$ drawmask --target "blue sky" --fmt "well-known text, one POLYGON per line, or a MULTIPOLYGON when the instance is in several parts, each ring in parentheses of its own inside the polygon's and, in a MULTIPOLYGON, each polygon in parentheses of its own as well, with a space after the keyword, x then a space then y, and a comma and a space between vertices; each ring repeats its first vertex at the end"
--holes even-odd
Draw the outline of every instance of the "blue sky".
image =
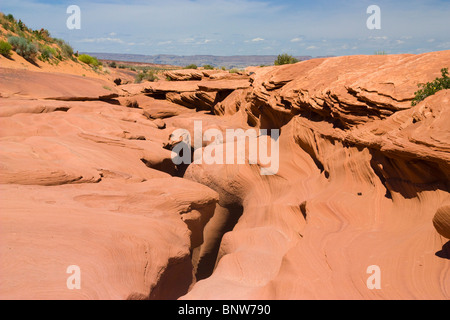
POLYGON ((79 52, 106 52, 115 53, 192 55, 197 54, 226 55, 272 55, 284 52, 294 55, 339 55, 372 54, 376 51, 384 51, 388 53, 419 53, 433 51, 450 50, 450 0, 399 0, 395 1, 377 0, 338 0, 334 1, 274 0, 100 0, 89 1, 20 0, 16 1, 1 1, 0 12, 12 14, 34 29, 47 28, 54 37, 66 39, 79 52), (81 7, 81 30, 69 30, 66 26, 66 21, 69 16, 66 12, 67 7, 72 4, 81 7), (381 10, 381 30, 369 30, 365 24, 370 15, 366 12, 369 5, 378 5, 381 10))

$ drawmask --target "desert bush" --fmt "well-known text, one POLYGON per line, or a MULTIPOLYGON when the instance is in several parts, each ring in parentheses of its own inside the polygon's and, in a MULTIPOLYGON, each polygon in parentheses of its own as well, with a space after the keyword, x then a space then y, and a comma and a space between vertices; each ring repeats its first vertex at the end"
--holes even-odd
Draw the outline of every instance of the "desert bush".
POLYGON ((15 19, 13 15, 11 14, 9 14, 4 17, 10 22, 14 23, 15 21, 15 19))
POLYGON ((46 49, 44 49, 41 53, 41 54, 38 58, 39 60, 44 61, 48 61, 53 58, 53 56, 50 50, 46 49))
POLYGON ((388 54, 384 51, 377 51, 373 54, 376 55, 386 55, 388 54))
POLYGON ((19 30, 17 31, 16 32, 18 37, 24 38, 31 41, 32 39, 32 37, 31 37, 24 32, 24 31, 19 30))
MULTIPOLYGON (((60 47, 61 51, 61 56, 64 58, 72 58, 74 54, 74 51, 72 47, 62 39, 54 39, 55 43, 60 47)), ((61 58, 60 60, 62 60, 61 58)))
POLYGON ((240 70, 236 68, 234 68, 230 70, 229 73, 237 73, 235 74, 240 73, 240 70))
POLYGON ((61 61, 65 60, 64 59, 64 57, 62 56, 60 51, 58 49, 57 52, 55 56, 56 58, 57 59, 61 61))
POLYGON ((19 30, 24 31, 28 31, 28 29, 24 23, 20 20, 18 22, 18 26, 19 30))
POLYGON ((60 47, 62 51, 62 55, 65 57, 70 58, 74 55, 74 51, 72 47, 68 44, 67 43, 63 43, 60 47))
POLYGON ((8 31, 10 30, 10 26, 8 22, 4 21, 2 21, 1 24, 3 28, 7 31, 8 31))
POLYGON ((114 62, 111 62, 107 65, 112 68, 117 68, 117 66, 116 62, 112 61, 114 62))
POLYGON ((136 75, 135 79, 135 83, 140 83, 143 81, 148 81, 153 82, 159 80, 159 79, 153 71, 146 72, 144 71, 145 72, 140 72, 136 75))
POLYGON ((183 69, 198 69, 198 66, 195 64, 191 64, 187 66, 183 69))
POLYGON ((42 61, 48 61, 54 58, 62 57, 58 54, 58 53, 56 49, 46 45, 42 46, 41 45, 39 51, 41 52, 40 56, 38 58, 42 61))
POLYGON ((89 55, 85 54, 82 54, 78 56, 78 60, 89 65, 94 67, 98 67, 100 64, 100 63, 96 57, 93 57, 89 55))
POLYGON ((135 83, 141 83, 143 80, 145 76, 145 73, 139 72, 135 77, 135 83))
POLYGON ((421 83, 417 87, 422 88, 415 93, 415 97, 412 101, 412 106, 415 106, 429 96, 433 95, 438 91, 446 89, 450 89, 450 80, 449 75, 448 68, 442 68, 441 71, 442 77, 438 78, 431 82, 425 84, 421 83))
POLYGON ((42 32, 38 30, 35 30, 31 31, 32 36, 36 39, 40 41, 49 41, 49 39, 44 37, 42 33, 40 33, 42 32))
POLYGON ((3 15, 0 11, 0 23, 5 30, 8 31, 14 31, 15 21, 14 17, 11 15, 3 15))
POLYGON ((12 54, 12 47, 9 43, 4 41, 0 41, 0 54, 7 58, 10 58, 12 54))
POLYGON ((274 63, 274 64, 278 66, 280 65, 293 64, 299 62, 299 60, 292 56, 285 53, 278 55, 278 56, 274 63))
POLYGON ((41 28, 39 31, 37 30, 32 31, 33 36, 37 39, 41 41, 51 42, 56 40, 52 38, 49 31, 47 29, 41 28))
POLYGON ((35 57, 38 51, 35 45, 26 39, 20 37, 12 36, 8 38, 8 42, 12 47, 13 50, 18 54, 23 57, 27 60, 32 61, 35 57))
POLYGON ((207 64, 202 67, 206 70, 214 70, 215 69, 214 66, 207 64))

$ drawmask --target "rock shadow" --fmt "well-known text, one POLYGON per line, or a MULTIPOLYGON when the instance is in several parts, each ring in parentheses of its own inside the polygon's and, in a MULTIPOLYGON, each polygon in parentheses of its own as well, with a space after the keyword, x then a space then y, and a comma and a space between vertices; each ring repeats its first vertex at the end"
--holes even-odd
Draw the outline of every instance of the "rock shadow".
POLYGON ((438 251, 435 255, 440 258, 450 260, 450 241, 447 242, 447 243, 443 245, 442 250, 438 251))

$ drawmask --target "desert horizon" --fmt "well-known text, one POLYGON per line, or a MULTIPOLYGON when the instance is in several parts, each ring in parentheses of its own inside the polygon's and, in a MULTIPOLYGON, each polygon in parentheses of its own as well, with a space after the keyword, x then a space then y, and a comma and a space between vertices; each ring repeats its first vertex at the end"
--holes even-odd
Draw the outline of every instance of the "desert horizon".
POLYGON ((397 4, 336 1, 334 5, 324 2, 254 0, 212 1, 175 1, 159 5, 152 1, 65 2, 25 0, 1 6, 0 21, 0 300, 136 300, 171 301, 169 315, 213 318, 239 315, 279 317, 275 302, 311 300, 450 300, 450 282, 450 28, 438 18, 450 13, 449 2, 436 0, 432 6, 421 0, 406 7, 397 4), (431 23, 420 26, 407 19, 408 15, 431 23), (146 12, 153 19, 141 20, 146 12))

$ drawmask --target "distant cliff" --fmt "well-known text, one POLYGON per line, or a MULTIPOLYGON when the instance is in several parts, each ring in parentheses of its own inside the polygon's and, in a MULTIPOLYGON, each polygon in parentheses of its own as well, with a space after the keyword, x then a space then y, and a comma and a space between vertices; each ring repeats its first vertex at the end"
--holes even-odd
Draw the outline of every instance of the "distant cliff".
MULTIPOLYGON (((147 55, 125 54, 99 53, 90 53, 88 54, 93 55, 102 60, 112 60, 149 63, 182 66, 193 64, 200 66, 207 64, 217 67, 236 68, 243 68, 250 66, 272 65, 278 56, 272 55, 263 55, 241 56, 224 56, 202 55, 187 56, 167 55, 147 55)), ((312 59, 312 56, 296 56, 296 58, 303 61, 312 59)))

